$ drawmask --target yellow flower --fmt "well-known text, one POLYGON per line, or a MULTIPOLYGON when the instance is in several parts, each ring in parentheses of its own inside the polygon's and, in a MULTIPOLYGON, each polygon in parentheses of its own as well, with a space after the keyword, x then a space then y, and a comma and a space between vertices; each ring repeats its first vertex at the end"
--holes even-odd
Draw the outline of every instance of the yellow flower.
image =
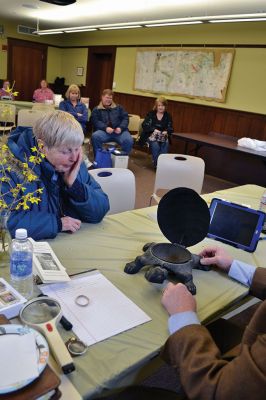
POLYGON ((30 155, 29 157, 25 157, 25 161, 21 161, 15 158, 4 141, 3 136, 0 140, 0 211, 4 209, 10 211, 22 209, 25 210, 29 210, 30 208, 29 204, 38 204, 41 200, 41 195, 43 192, 43 188, 40 188, 33 191, 29 191, 31 182, 35 181, 39 178, 34 172, 34 167, 42 162, 42 155, 39 149, 35 146, 30 150, 36 155, 30 155), (9 173, 16 176, 20 182, 14 185, 14 179, 10 177, 9 173), (33 168, 28 164, 32 162, 33 168))

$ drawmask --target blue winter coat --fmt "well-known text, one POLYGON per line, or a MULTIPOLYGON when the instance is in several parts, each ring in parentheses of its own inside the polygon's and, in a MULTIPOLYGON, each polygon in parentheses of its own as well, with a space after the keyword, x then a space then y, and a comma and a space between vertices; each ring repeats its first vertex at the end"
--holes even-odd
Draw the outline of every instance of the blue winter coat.
POLYGON ((84 103, 80 102, 79 100, 77 104, 78 105, 74 106, 73 105, 69 99, 61 102, 60 101, 59 108, 61 110, 67 112, 74 116, 74 117, 81 125, 84 132, 86 129, 86 123, 88 120, 88 110, 84 103), (79 116, 78 117, 78 113, 83 115, 79 116))
POLYGON ((94 108, 91 115, 91 119, 93 126, 94 131, 101 130, 106 131, 107 127, 117 128, 117 127, 121 128, 121 131, 127 130, 129 121, 128 113, 124 109, 122 106, 112 103, 111 108, 104 108, 101 102, 97 107, 94 108))
MULTIPOLYGON (((95 223, 100 222, 109 209, 109 201, 107 196, 102 190, 98 183, 90 176, 84 163, 82 162, 77 178, 71 188, 67 188, 63 181, 62 177, 56 173, 54 168, 45 158, 41 163, 34 168, 34 172, 40 179, 26 185, 26 190, 23 194, 33 192, 39 188, 43 188, 43 192, 41 195, 41 201, 37 204, 28 204, 30 208, 29 210, 20 209, 16 211, 12 211, 8 221, 8 227, 13 238, 17 228, 26 228, 29 236, 36 240, 47 238, 54 238, 61 229, 61 216, 69 216, 81 220, 82 222, 95 223), (78 200, 79 196, 78 192, 82 194, 83 201, 78 200)), ((18 127, 10 136, 8 140, 8 146, 17 159, 24 161, 26 156, 32 155, 31 148, 37 145, 32 132, 32 128, 18 127)), ((19 178, 11 171, 10 173, 12 185, 20 183, 19 178)), ((8 203, 12 202, 13 197, 7 194, 4 199, 8 203)), ((2 184, 2 193, 9 191, 9 187, 2 184)))

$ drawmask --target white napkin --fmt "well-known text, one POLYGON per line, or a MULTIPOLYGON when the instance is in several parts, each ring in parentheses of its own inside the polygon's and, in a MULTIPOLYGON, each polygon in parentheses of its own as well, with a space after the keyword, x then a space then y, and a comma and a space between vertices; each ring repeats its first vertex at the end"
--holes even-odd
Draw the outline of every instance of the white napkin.
POLYGON ((244 147, 252 149, 258 151, 266 151, 266 141, 262 141, 245 137, 238 140, 238 145, 244 147))

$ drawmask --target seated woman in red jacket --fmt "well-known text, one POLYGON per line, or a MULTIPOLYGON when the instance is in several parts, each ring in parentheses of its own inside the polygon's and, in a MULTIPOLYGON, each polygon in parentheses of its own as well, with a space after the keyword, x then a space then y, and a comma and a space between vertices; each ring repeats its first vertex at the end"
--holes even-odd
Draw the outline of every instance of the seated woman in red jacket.
POLYGON ((33 94, 33 99, 34 101, 39 103, 43 103, 47 102, 47 101, 52 103, 54 99, 54 94, 52 90, 48 87, 48 83, 44 78, 40 83, 40 88, 36 89, 33 94))

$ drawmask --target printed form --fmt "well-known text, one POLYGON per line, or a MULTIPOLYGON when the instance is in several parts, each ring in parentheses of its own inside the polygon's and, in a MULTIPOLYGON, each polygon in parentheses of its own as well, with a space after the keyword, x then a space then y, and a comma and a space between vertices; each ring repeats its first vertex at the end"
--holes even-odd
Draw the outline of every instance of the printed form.
POLYGON ((105 277, 98 271, 94 271, 71 277, 71 282, 58 283, 43 285, 40 288, 43 293, 59 301, 63 314, 73 325, 73 331, 78 337, 81 340, 89 346, 103 340, 151 320, 151 318, 117 288, 105 277), (77 297, 82 295, 86 296, 89 300, 88 305, 84 306, 77 305, 75 301, 77 297))

